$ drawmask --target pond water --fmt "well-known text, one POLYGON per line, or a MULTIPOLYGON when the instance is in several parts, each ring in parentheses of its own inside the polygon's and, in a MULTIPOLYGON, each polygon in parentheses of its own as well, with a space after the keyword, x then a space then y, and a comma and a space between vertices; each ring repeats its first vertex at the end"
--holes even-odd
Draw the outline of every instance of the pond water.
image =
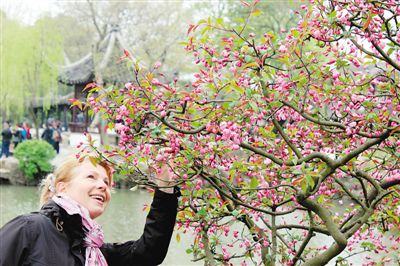
MULTIPOLYGON (((139 238, 143 231, 147 212, 143 210, 145 204, 151 204, 152 196, 146 191, 115 190, 112 194, 112 199, 106 212, 96 220, 103 228, 106 242, 121 242, 139 238)), ((31 187, 4 185, 0 185, 0 227, 16 216, 22 214, 28 213, 39 209, 39 193, 37 188, 31 187)), ((162 265, 186 266, 193 265, 203 265, 203 262, 191 262, 192 257, 184 251, 189 247, 192 240, 191 236, 180 233, 180 243, 176 239, 176 231, 173 236, 167 256, 162 265)))
MULTIPOLYGON (((112 199, 107 210, 97 221, 103 226, 106 242, 121 242, 133 239, 138 239, 142 233, 147 213, 143 210, 145 204, 151 204, 152 197, 147 191, 139 190, 135 191, 123 190, 115 190, 112 194, 112 199)), ((39 206, 39 193, 37 188, 31 187, 4 185, 0 185, 0 227, 13 218, 18 215, 38 210, 39 206)), ((190 247, 190 245, 193 241, 192 235, 179 233, 180 237, 180 241, 178 243, 175 230, 167 256, 162 265, 180 266, 203 265, 202 261, 193 262, 191 255, 187 254, 185 250, 190 247)), ((321 244, 328 245, 332 242, 332 239, 322 236, 313 239, 310 244, 316 246, 320 246, 321 244)), ((365 254, 361 256, 352 256, 350 260, 354 266, 363 265, 365 254)), ((384 264, 387 266, 399 266, 395 254, 389 254, 393 261, 384 264)), ((298 218, 294 214, 293 217, 285 217, 286 223, 294 223, 298 222, 298 218)), ((335 265, 335 260, 331 260, 328 266, 335 265)), ((390 241, 385 239, 386 244, 390 246, 390 241)), ((377 257, 374 253, 370 252, 371 257, 377 257)), ((342 254, 343 258, 347 255, 342 254)), ((248 265, 252 265, 251 261, 248 265)))

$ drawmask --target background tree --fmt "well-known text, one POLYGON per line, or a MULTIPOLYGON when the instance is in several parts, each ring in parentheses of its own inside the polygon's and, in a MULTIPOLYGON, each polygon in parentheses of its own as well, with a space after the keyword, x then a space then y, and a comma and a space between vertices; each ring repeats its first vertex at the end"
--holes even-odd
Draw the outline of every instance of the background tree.
MULTIPOLYGON (((123 38, 126 42, 126 49, 132 52, 134 57, 140 59, 142 66, 149 69, 153 67, 155 63, 161 63, 161 69, 167 73, 171 73, 170 80, 175 75, 183 71, 189 61, 177 51, 181 49, 182 45, 178 44, 178 40, 182 40, 185 33, 185 29, 176 25, 188 24, 194 11, 186 4, 182 1, 166 2, 116 2, 111 1, 107 2, 99 2, 87 0, 86 2, 75 2, 63 4, 62 7, 71 18, 85 29, 89 30, 90 34, 81 32, 78 37, 77 32, 68 33, 72 36, 66 38, 67 41, 76 40, 82 43, 79 50, 92 51, 94 45, 99 41, 103 39, 110 25, 118 25, 121 30, 123 38), (87 38, 82 38, 81 33, 92 36, 92 42, 88 42, 87 38)), ((77 54, 70 42, 65 45, 67 54, 71 54, 71 58, 77 58, 73 54, 77 54)), ((80 53, 80 58, 84 55, 80 53)))
POLYGON ((61 61, 62 57, 62 38, 59 31, 53 25, 50 18, 43 18, 39 20, 32 26, 27 26, 8 18, 3 15, 2 22, 3 22, 1 44, 3 50, 1 63, 2 63, 1 95, 2 101, 1 110, 3 119, 10 119, 11 111, 14 120, 22 119, 25 112, 28 113, 34 124, 37 125, 35 114, 32 109, 39 99, 45 104, 45 109, 50 103, 50 92, 57 95, 57 82, 58 70, 53 64, 61 61))
MULTIPOLYGON (((128 2, 115 2, 111 1, 101 2, 89 0, 85 2, 58 3, 58 9, 64 11, 52 18, 43 18, 47 23, 44 28, 40 21, 33 25, 28 25, 18 22, 23 20, 23 11, 19 12, 10 5, 1 6, 20 21, 8 19, 2 12, 2 30, 5 29, 1 39, 3 50, 8 52, 2 63, 2 95, 5 103, 1 106, 3 119, 8 119, 10 108, 18 112, 16 119, 20 119, 24 116, 28 116, 36 124, 36 119, 32 110, 27 110, 27 105, 23 98, 36 100, 51 92, 54 97, 55 91, 59 86, 58 94, 63 95, 69 93, 71 89, 57 83, 57 67, 80 59, 90 52, 95 53, 100 41, 104 38, 111 25, 119 25, 126 41, 126 48, 134 53, 136 59, 140 50, 142 65, 151 69, 156 62, 162 64, 161 69, 168 70, 170 80, 180 72, 187 63, 182 55, 176 52, 178 47, 183 46, 176 42, 184 36, 185 29, 181 27, 175 27, 176 23, 187 23, 192 11, 182 2, 175 2, 171 4, 128 2), (42 84, 40 89, 36 88, 38 83, 42 84), (42 71, 41 77, 37 78, 40 71, 42 71), (27 69, 30 73, 22 74, 27 69), (148 31, 150 25, 154 30, 148 31), (48 81, 38 81, 43 78, 48 81), (32 86, 26 91, 27 86, 32 86), (42 76, 46 72, 48 76, 42 76), (34 42, 28 41, 31 38, 34 42), (9 92, 13 93, 10 97, 9 92), (35 87, 33 91, 31 87, 35 87)), ((45 101, 45 109, 49 107, 50 101, 45 101)))
MULTIPOLYGON (((399 147, 400 113, 398 78, 399 74, 399 4, 395 1, 332 1, 314 2, 298 11, 298 23, 283 40, 273 32, 258 36, 254 34, 244 34, 247 20, 258 14, 256 3, 241 2, 249 12, 241 27, 231 27, 220 20, 203 20, 189 28, 189 38, 186 49, 193 55, 200 69, 192 83, 182 86, 177 83, 164 84, 160 82, 156 73, 147 73, 137 67, 135 81, 125 87, 105 90, 100 87, 93 88, 91 92, 103 92, 97 97, 88 97, 94 112, 101 112, 120 135, 119 147, 105 151, 118 166, 134 176, 136 183, 152 184, 151 180, 141 169, 141 164, 153 161, 168 161, 183 189, 178 226, 185 231, 192 229, 195 233, 195 240, 189 252, 193 252, 195 259, 204 259, 206 265, 239 261, 268 265, 324 265, 336 257, 336 265, 346 265, 346 259, 357 253, 382 251, 384 256, 378 258, 381 264, 392 263, 397 259, 384 253, 398 254, 399 242, 399 147), (390 235, 390 245, 383 245, 382 235, 390 235), (216 30, 222 32, 222 38, 210 38, 216 30)), ((367 257, 365 264, 372 265, 371 259, 367 257)))
MULTIPOLYGON (((263 34, 270 31, 279 36, 282 37, 286 35, 289 29, 295 26, 297 22, 296 18, 296 10, 300 9, 300 1, 286 0, 281 1, 265 0, 258 3, 256 8, 253 13, 253 16, 260 16, 259 18, 251 20, 248 22, 245 30, 259 34, 263 34)), ((238 26, 242 25, 244 23, 243 19, 246 18, 246 10, 243 9, 243 3, 239 1, 226 1, 226 18, 232 20, 233 23, 237 22, 238 26)))

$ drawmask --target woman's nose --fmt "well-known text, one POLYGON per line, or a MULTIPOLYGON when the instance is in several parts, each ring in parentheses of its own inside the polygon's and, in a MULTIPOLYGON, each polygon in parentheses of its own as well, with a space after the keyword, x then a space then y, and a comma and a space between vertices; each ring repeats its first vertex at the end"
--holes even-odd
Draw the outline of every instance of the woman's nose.
POLYGON ((109 186, 107 184, 106 181, 102 180, 98 180, 97 184, 98 188, 105 189, 109 186))

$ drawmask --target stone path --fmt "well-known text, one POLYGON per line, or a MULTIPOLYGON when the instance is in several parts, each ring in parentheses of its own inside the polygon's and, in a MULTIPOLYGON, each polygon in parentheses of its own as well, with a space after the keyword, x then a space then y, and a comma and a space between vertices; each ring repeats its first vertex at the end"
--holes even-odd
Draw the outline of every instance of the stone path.
POLYGON ((78 153, 78 149, 72 147, 68 144, 64 144, 60 145, 60 153, 56 155, 56 157, 50 162, 55 166, 57 166, 62 162, 68 157, 72 156, 77 153, 78 153))
MULTIPOLYGON (((85 143, 86 141, 86 136, 85 136, 81 133, 72 133, 64 132, 63 135, 63 141, 60 145, 60 153, 50 162, 55 166, 56 166, 60 164, 66 158, 78 153, 79 151, 80 150, 75 147, 81 142, 85 143)), ((98 143, 100 142, 100 138, 98 134, 95 134, 91 133, 93 139, 97 140, 97 144, 98 143)))

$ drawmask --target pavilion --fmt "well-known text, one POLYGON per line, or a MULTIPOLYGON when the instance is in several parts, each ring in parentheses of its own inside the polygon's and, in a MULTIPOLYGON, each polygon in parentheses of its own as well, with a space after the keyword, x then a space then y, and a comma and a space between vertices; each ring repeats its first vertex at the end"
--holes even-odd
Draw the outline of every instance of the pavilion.
MULTIPOLYGON (((69 98, 74 98, 85 102, 88 92, 84 90, 88 83, 95 82, 104 86, 114 85, 126 83, 133 78, 133 73, 124 61, 120 62, 120 58, 124 54, 124 50, 129 50, 121 35, 119 25, 109 25, 110 29, 103 39, 86 55, 75 62, 64 65, 59 67, 59 80, 60 86, 68 86, 73 91, 68 94, 69 98)), ((92 120, 87 111, 82 111, 76 107, 72 107, 68 127, 71 132, 86 132, 92 120)), ((67 109, 65 108, 66 100, 61 97, 56 104, 62 111, 64 115, 60 116, 67 120, 67 109)))

